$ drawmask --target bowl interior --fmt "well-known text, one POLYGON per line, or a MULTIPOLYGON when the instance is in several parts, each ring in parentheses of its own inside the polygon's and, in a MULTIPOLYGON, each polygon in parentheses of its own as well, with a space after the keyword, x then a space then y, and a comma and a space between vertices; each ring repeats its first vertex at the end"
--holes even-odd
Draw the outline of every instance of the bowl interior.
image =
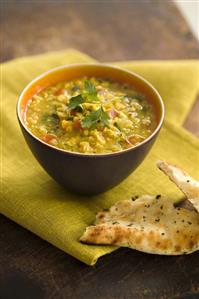
POLYGON ((25 115, 28 102, 32 97, 35 94, 47 87, 55 84, 65 80, 71 80, 85 76, 90 77, 97 77, 114 80, 120 83, 127 83, 139 92, 145 94, 149 102, 153 105, 158 127, 162 121, 164 114, 164 110, 163 103, 160 96, 153 86, 144 79, 136 74, 119 68, 107 65, 97 64, 80 64, 78 65, 64 66, 53 69, 41 75, 31 82, 29 84, 23 91, 20 97, 18 104, 18 115, 24 126, 25 115))

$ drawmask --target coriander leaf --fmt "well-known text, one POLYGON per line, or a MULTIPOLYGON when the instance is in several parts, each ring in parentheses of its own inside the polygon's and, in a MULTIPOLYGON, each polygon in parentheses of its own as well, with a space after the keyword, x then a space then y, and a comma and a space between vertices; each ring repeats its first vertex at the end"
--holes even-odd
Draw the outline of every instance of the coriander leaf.
POLYGON ((122 131, 120 127, 116 121, 114 124, 114 126, 120 131, 122 131))
POLYGON ((65 120, 73 121, 73 116, 69 116, 65 118, 67 119, 65 120))
POLYGON ((96 128, 97 122, 100 118, 100 109, 98 109, 98 110, 90 112, 82 121, 82 127, 85 128, 93 127, 95 126, 96 128))
POLYGON ((99 101, 96 88, 94 84, 91 81, 87 80, 86 80, 84 84, 85 90, 83 94, 87 99, 87 100, 92 101, 99 101))
POLYGON ((105 112, 101 106, 101 122, 102 122, 104 126, 108 126, 109 124, 108 120, 111 118, 109 117, 108 113, 105 112))
POLYGON ((82 105, 80 105, 76 107, 75 111, 79 112, 83 112, 83 108, 82 105))
POLYGON ((42 123, 44 123, 47 130, 50 132, 57 130, 59 126, 59 122, 60 120, 57 114, 53 113, 54 114, 44 114, 41 119, 42 123))
POLYGON ((84 100, 81 95, 76 95, 78 96, 71 97, 68 107, 71 109, 75 109, 81 107, 80 104, 84 102, 84 100))
POLYGON ((72 90, 73 92, 80 91, 80 87, 77 85, 76 85, 72 87, 72 90))
POLYGON ((96 87, 95 86, 91 81, 87 80, 85 82, 85 89, 86 89, 88 93, 95 95, 97 95, 96 87))
POLYGON ((101 106, 98 110, 94 111, 93 111, 85 117, 82 121, 82 127, 85 128, 96 128, 98 122, 101 122, 104 126, 108 126, 109 115, 104 111, 102 107, 101 106))

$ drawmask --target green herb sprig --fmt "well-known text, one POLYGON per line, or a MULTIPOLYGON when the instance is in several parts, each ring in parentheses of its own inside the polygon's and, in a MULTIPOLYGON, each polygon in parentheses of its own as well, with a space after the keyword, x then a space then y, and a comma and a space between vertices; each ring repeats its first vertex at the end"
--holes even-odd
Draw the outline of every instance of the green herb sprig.
POLYGON ((116 121, 114 124, 114 126, 121 132, 122 131, 120 127, 116 121))
POLYGON ((101 122, 104 126, 108 126, 109 125, 109 121, 108 121, 110 118, 108 114, 104 111, 102 105, 100 108, 95 111, 90 112, 90 114, 89 114, 83 119, 81 123, 83 129, 84 128, 90 128, 95 129, 97 125, 98 122, 101 122))
POLYGON ((87 101, 95 102, 99 102, 99 98, 98 97, 96 88, 94 84, 89 80, 85 80, 84 86, 85 88, 85 90, 83 94, 83 97, 85 97, 87 101))
POLYGON ((70 108, 68 109, 74 110, 72 109, 76 109, 78 108, 82 106, 80 106, 84 101, 84 100, 82 96, 80 95, 76 95, 78 96, 71 97, 68 107, 70 108))
POLYGON ((60 121, 59 116, 55 113, 51 113, 53 114, 44 114, 41 119, 41 122, 44 123, 46 128, 47 128, 48 132, 52 132, 56 131, 59 127, 59 123, 60 121))
MULTIPOLYGON (((89 80, 85 80, 84 87, 84 91, 80 94, 71 98, 68 106, 70 110, 76 110, 82 112, 83 112, 83 109, 81 104, 87 102, 99 102, 99 100, 96 88, 94 84, 89 80)), ((109 125, 109 121, 110 117, 109 116, 104 110, 102 106, 100 108, 95 111, 90 112, 89 114, 85 116, 81 123, 82 128, 89 128, 93 129, 97 127, 97 123, 101 122, 102 125, 107 126, 109 125)))

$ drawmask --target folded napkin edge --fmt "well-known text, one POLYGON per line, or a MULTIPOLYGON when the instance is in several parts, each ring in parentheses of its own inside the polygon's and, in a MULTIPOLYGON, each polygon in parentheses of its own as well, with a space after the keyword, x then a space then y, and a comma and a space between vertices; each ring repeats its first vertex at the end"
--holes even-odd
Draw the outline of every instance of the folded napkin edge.
POLYGON ((69 54, 74 54, 79 55, 86 58, 86 59, 90 60, 97 61, 95 58, 80 51, 73 48, 68 48, 67 50, 49 51, 44 52, 36 54, 23 56, 18 57, 2 62, 1 61, 1 65, 8 65, 14 62, 17 62, 15 63, 26 61, 31 59, 42 58, 42 56, 45 56, 45 59, 50 57, 51 56, 69 54))

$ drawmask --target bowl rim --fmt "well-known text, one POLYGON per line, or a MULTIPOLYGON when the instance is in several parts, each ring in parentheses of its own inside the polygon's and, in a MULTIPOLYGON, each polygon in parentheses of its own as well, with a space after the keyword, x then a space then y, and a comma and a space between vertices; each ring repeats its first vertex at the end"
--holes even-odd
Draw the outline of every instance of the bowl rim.
POLYGON ((151 141, 158 133, 162 126, 164 120, 165 114, 165 107, 161 96, 154 86, 147 80, 133 71, 126 70, 121 67, 115 66, 108 63, 100 63, 93 62, 89 63, 77 63, 67 64, 52 68, 44 72, 37 76, 29 82, 21 92, 17 101, 16 107, 16 111, 17 117, 19 122, 28 134, 34 139, 35 139, 44 145, 56 151, 60 152, 64 154, 69 154, 73 156, 85 157, 94 158, 107 157, 121 155, 127 152, 133 151, 147 143, 151 141), (29 88, 36 82, 51 73, 64 69, 68 69, 72 68, 83 67, 83 66, 88 67, 86 66, 91 66, 114 69, 127 73, 134 76, 139 80, 143 81, 150 88, 151 88, 158 98, 161 109, 161 114, 160 119, 157 126, 153 132, 144 140, 138 144, 133 147, 119 151, 114 152, 110 153, 96 153, 92 154, 76 152, 71 151, 58 148, 47 143, 43 141, 33 134, 27 127, 21 117, 21 109, 20 105, 24 95, 29 88))

